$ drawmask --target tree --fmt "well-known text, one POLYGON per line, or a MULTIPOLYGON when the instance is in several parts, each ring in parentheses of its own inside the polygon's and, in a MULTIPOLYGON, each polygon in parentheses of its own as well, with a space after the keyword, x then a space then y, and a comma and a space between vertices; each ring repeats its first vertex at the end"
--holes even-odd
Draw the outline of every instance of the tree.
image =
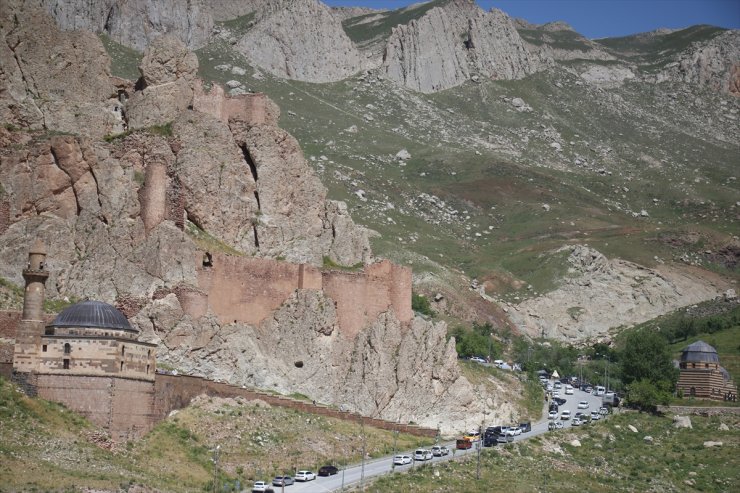
POLYGON ((643 411, 655 412, 658 404, 666 405, 670 403, 671 393, 669 389, 670 383, 666 381, 655 383, 647 379, 643 379, 632 383, 628 386, 628 402, 630 406, 634 406, 643 411))
POLYGON ((644 329, 629 334, 625 342, 624 348, 620 356, 621 377, 623 382, 627 385, 644 380, 656 385, 660 382, 667 382, 669 392, 673 391, 678 378, 679 370, 674 366, 668 343, 664 337, 654 331, 644 329))
POLYGON ((431 317, 435 317, 435 313, 432 309, 429 300, 426 296, 416 293, 412 293, 412 310, 431 317))

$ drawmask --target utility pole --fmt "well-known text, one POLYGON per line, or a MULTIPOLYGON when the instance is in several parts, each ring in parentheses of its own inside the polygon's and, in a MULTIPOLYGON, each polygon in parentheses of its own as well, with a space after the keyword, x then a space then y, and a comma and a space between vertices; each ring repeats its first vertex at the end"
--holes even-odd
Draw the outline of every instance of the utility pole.
POLYGON ((346 461, 346 457, 345 455, 345 460, 343 461, 342 474, 341 488, 341 492, 344 492, 345 480, 346 461))
POLYGON ((399 432, 397 428, 396 428, 393 433, 394 438, 393 443, 393 450, 392 467, 391 472, 393 473, 395 469, 395 459, 397 443, 397 437, 399 432))
POLYGON ((476 477, 479 481, 480 479, 480 469, 481 447, 481 442, 482 424, 479 428, 479 435, 477 445, 477 468, 476 477))
POLYGON ((220 445, 217 445, 213 452, 214 472, 214 476, 213 483, 214 493, 218 493, 218 463, 220 451, 220 445))
POLYGON ((361 418, 361 422, 362 444, 362 449, 361 472, 361 478, 360 483, 361 487, 361 491, 364 492, 364 473, 365 463, 366 443, 364 425, 364 418, 361 418))

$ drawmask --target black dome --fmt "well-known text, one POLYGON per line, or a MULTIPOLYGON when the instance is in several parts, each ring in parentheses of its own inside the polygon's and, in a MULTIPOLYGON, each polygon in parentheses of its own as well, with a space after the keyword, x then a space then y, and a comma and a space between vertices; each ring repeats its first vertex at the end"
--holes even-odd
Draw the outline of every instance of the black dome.
POLYGON ((83 327, 107 329, 114 329, 137 332, 136 330, 132 328, 125 316, 113 306, 103 302, 95 301, 83 301, 67 308, 58 315, 50 325, 52 327, 83 327))
POLYGON ((698 341, 688 346, 682 351, 681 362, 712 363, 718 363, 719 359, 715 348, 702 341, 698 341))

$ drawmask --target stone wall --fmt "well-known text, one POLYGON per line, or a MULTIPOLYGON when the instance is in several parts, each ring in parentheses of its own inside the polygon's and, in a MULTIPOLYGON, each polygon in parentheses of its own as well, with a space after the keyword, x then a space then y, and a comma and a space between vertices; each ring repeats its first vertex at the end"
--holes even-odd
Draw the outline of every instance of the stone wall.
POLYGON ((657 406, 658 412, 665 413, 670 413, 680 415, 685 415, 692 414, 696 415, 709 416, 725 414, 735 414, 740 415, 740 407, 732 407, 708 406, 704 407, 686 406, 657 406))
POLYGON ((273 406, 287 407, 301 411, 364 424, 374 427, 387 430, 396 430, 418 436, 435 437, 438 430, 365 417, 355 413, 344 412, 324 406, 248 389, 241 388, 223 383, 214 382, 197 377, 157 374, 155 389, 155 416, 157 421, 165 418, 171 411, 186 407, 194 397, 204 394, 211 396, 234 398, 239 397, 249 400, 259 399, 273 406))
POLYGON ((0 311, 0 365, 7 364, 12 368, 14 345, 16 334, 18 324, 20 320, 20 312, 16 311, 0 311))
POLYGON ((266 124, 276 126, 279 116, 279 112, 276 105, 270 101, 264 93, 253 93, 230 96, 226 95, 222 87, 214 82, 209 91, 205 91, 202 80, 196 79, 194 87, 193 109, 212 116, 227 124, 232 119, 249 125, 249 126, 266 124))
POLYGON ((41 340, 42 347, 39 356, 38 372, 48 374, 98 376, 119 375, 129 378, 150 381, 154 381, 156 345, 143 343, 124 339, 97 337, 92 338, 83 336, 77 338, 64 336, 44 336, 41 340), (64 368, 64 360, 69 361, 68 368, 64 368), (65 353, 65 347, 68 343, 70 352, 65 353))
POLYGON ((139 437, 151 429, 156 422, 152 412, 154 400, 154 383, 110 377, 47 375, 38 375, 37 386, 38 397, 61 403, 70 409, 83 415, 96 425, 107 429, 115 442, 139 437))
POLYGON ((0 202, 0 235, 4 233, 9 228, 11 224, 10 217, 10 204, 7 200, 0 202))
POLYGON ((335 270, 323 272, 313 266, 252 257, 240 257, 216 253, 197 258, 198 284, 201 295, 192 294, 188 297, 177 295, 185 313, 203 313, 201 305, 206 298, 208 307, 219 319, 221 323, 242 322, 257 326, 275 311, 297 289, 322 290, 335 301, 341 331, 351 337, 375 320, 381 313, 392 309, 403 324, 408 324, 412 320, 411 297, 412 282, 411 269, 393 264, 387 260, 366 266, 362 272, 348 272, 335 270))

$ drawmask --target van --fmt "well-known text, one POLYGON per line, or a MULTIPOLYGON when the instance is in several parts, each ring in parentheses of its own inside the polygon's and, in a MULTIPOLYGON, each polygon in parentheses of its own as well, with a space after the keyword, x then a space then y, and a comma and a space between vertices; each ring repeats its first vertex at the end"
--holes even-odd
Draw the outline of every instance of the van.
POLYGON ((568 384, 565 388, 565 394, 568 395, 573 395, 574 393, 574 389, 572 385, 568 384))
POLYGON ((603 396, 605 393, 605 387, 596 385, 594 388, 594 395, 597 396, 603 396))

